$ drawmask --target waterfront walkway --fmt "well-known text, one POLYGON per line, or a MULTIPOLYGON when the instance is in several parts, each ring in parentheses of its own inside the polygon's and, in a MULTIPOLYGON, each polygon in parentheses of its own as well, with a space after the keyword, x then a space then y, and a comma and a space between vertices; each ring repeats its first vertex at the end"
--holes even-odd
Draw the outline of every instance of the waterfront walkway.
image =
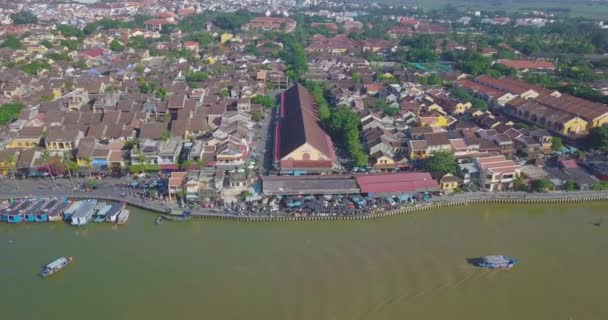
MULTIPOLYGON (((441 207, 482 203, 558 203, 608 200, 608 191, 578 191, 576 192, 556 192, 538 193, 516 192, 498 192, 494 193, 476 192, 461 193, 434 197, 428 202, 419 202, 414 205, 379 209, 347 215, 340 215, 328 212, 311 215, 296 215, 285 212, 277 212, 270 214, 258 214, 251 212, 222 212, 223 208, 212 209, 202 208, 190 210, 195 218, 239 220, 237 221, 291 221, 314 220, 364 220, 429 210, 441 207)), ((88 191, 73 190, 63 181, 58 182, 59 188, 52 188, 49 181, 23 181, 19 189, 10 181, 5 180, 0 185, 0 200, 29 197, 65 197, 74 199, 93 198, 103 200, 120 202, 124 201, 133 206, 159 213, 169 213, 178 207, 173 203, 168 205, 159 202, 126 195, 111 183, 103 183, 99 189, 88 191)))

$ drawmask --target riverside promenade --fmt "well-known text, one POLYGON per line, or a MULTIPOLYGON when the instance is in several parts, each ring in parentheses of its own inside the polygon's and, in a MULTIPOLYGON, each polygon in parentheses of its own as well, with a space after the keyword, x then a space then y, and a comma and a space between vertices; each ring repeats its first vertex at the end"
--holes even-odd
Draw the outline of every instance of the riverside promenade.
MULTIPOLYGON (((516 192, 497 192, 493 193, 477 192, 468 192, 434 197, 428 202, 419 202, 413 205, 407 205, 399 207, 375 209, 351 215, 340 215, 329 212, 324 212, 311 215, 301 215, 297 216, 286 212, 278 212, 263 215, 246 212, 237 213, 229 212, 220 212, 216 209, 201 208, 190 210, 194 218, 211 219, 218 219, 253 222, 324 220, 364 220, 380 218, 401 214, 416 213, 443 207, 487 203, 539 204, 544 203, 564 203, 608 200, 608 191, 578 191, 574 192, 554 192, 538 193, 516 192)), ((52 188, 50 182, 42 180, 22 182, 18 190, 14 184, 5 180, 0 185, 0 200, 30 197, 65 197, 73 199, 82 199, 93 198, 106 201, 125 202, 132 206, 158 213, 167 214, 178 207, 175 203, 165 204, 128 195, 119 190, 111 183, 104 183, 97 189, 86 192, 82 190, 72 190, 64 179, 58 183, 59 188, 52 188)))

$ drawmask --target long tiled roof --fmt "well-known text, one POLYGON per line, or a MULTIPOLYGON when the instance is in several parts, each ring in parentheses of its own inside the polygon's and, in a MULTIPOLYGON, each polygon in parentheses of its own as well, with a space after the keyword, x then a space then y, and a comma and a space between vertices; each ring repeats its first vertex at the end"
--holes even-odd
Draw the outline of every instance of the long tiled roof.
POLYGON ((280 119, 278 123, 278 137, 276 154, 280 160, 301 146, 307 143, 329 158, 334 159, 335 157, 330 138, 320 126, 316 107, 310 94, 306 88, 299 84, 296 84, 284 92, 281 99, 280 119))

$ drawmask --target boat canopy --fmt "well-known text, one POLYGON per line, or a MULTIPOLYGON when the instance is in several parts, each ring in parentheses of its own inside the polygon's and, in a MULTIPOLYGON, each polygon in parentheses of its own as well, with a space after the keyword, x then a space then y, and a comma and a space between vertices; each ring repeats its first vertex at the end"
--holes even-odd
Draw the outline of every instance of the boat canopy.
POLYGON ((46 265, 47 268, 54 269, 61 267, 67 260, 65 257, 62 257, 58 258, 46 265))

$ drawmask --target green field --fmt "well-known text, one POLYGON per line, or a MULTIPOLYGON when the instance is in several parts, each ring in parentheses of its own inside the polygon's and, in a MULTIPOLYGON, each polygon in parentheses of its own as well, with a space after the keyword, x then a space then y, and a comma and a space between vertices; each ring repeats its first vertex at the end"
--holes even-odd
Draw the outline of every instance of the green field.
POLYGON ((551 9, 555 10, 564 9, 569 9, 569 15, 574 17, 581 16, 585 17, 602 18, 608 17, 608 1, 600 3, 582 0, 512 0, 408 0, 404 2, 409 5, 417 5, 427 10, 432 9, 436 9, 444 7, 449 4, 464 9, 487 10, 496 10, 513 11, 539 9, 546 10, 551 9))

